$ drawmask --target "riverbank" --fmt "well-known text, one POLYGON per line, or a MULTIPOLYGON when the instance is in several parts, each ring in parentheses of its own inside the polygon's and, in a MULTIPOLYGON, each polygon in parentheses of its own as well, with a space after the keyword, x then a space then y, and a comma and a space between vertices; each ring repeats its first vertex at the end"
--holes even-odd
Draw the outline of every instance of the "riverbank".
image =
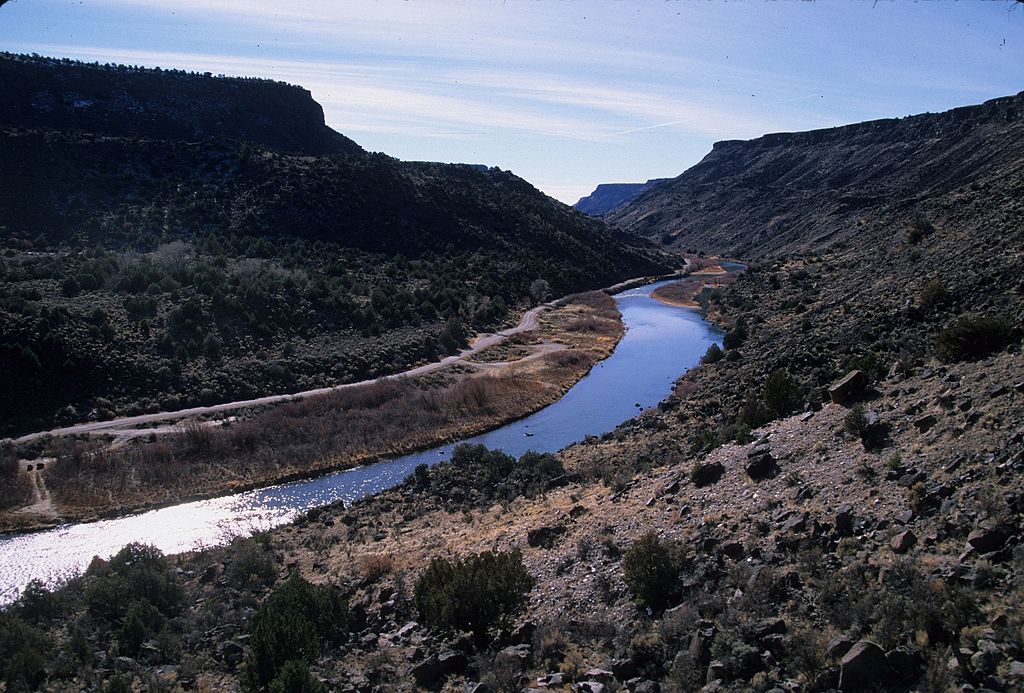
POLYGON ((683 308, 701 309, 702 305, 698 300, 699 296, 707 290, 719 289, 729 285, 738 277, 739 272, 726 269, 715 259, 701 259, 690 264, 696 269, 679 281, 660 287, 651 293, 653 298, 665 304, 683 308))
POLYGON ((42 514, 11 510, 0 515, 0 531, 36 529, 67 521, 86 521, 158 506, 231 493, 350 467, 413 452, 494 429, 552 404, 615 348, 624 331, 614 299, 600 291, 568 298, 562 306, 534 317, 536 328, 487 345, 468 358, 411 378, 384 380, 234 416, 231 421, 186 421, 169 434, 118 440, 55 438, 46 453, 55 459, 42 471, 33 471, 33 484, 45 483, 53 513, 42 514))

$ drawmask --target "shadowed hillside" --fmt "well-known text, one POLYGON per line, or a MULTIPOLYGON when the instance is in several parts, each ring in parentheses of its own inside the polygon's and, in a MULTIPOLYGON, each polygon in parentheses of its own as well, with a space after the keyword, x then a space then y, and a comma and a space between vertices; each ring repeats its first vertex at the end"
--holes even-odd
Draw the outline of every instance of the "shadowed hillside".
POLYGON ((878 240, 868 222, 899 219, 909 214, 934 215, 930 202, 964 186, 989 184, 997 186, 1024 165, 1024 93, 942 113, 873 121, 811 132, 771 134, 749 141, 720 141, 702 161, 676 178, 649 191, 609 216, 609 220, 621 227, 673 247, 754 256, 823 250, 838 242, 855 243, 867 238, 878 240))
POLYGON ((228 80, 181 73, 108 68, 8 56, 0 60, 4 82, 12 84, 0 109, 0 238, 9 249, 0 263, 0 386, 11 395, 0 409, 0 434, 51 427, 62 422, 292 391, 387 373, 456 349, 474 332, 510 323, 520 309, 542 298, 530 286, 541 278, 542 295, 562 295, 668 269, 667 261, 646 242, 595 221, 546 196, 510 172, 473 166, 402 162, 381 154, 321 154, 336 134, 323 126, 321 109, 298 88, 259 80, 228 80), (103 93, 119 104, 162 104, 155 110, 105 106, 103 118, 78 117, 75 99, 99 102, 103 93), (50 119, 30 117, 40 84, 55 91, 50 119), (277 113, 290 102, 307 115, 290 119, 277 113), (182 111, 164 108, 179 98, 190 106, 182 111), (193 134, 232 135, 190 140, 193 134), (206 126, 208 114, 224 126, 206 126))

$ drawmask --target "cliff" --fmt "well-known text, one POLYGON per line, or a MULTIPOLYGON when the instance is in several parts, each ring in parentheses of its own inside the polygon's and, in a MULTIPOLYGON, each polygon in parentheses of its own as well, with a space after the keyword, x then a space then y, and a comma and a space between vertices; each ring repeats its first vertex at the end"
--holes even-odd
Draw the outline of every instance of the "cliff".
POLYGON ((114 136, 195 141, 223 136, 252 142, 277 150, 308 154, 360 154, 363 150, 353 141, 325 126, 323 110, 305 88, 268 80, 218 77, 181 71, 89 64, 66 60, 0 53, 0 82, 5 96, 0 101, 0 126, 85 131, 114 136))

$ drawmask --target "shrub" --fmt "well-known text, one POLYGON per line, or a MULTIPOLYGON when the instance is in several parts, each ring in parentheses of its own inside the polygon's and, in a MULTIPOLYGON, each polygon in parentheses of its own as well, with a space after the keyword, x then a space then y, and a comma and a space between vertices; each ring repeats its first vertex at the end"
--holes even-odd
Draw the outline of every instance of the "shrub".
POLYGON ((51 644, 44 634, 27 624, 11 611, 0 611, 0 678, 6 685, 6 691, 37 690, 45 677, 46 654, 51 644))
POLYGON ((232 585, 238 588, 245 588, 253 586, 271 586, 277 578, 277 570, 273 554, 269 547, 254 537, 236 539, 232 544, 232 556, 227 569, 227 576, 232 585))
POLYGON ((921 290, 919 299, 921 307, 928 308, 935 307, 943 303, 949 295, 942 281, 938 278, 933 278, 925 283, 921 290))
POLYGON ((976 359, 1002 349, 1010 343, 1014 332, 1009 321, 1001 317, 979 316, 977 317, 964 317, 940 332, 936 344, 936 351, 939 358, 945 362, 976 359))
POLYGON ((636 541, 623 555, 623 569, 624 579, 640 606, 658 610, 668 607, 677 600, 680 594, 679 575, 685 565, 686 557, 684 546, 680 542, 660 540, 654 532, 649 532, 636 541))
POLYGON ((117 634, 120 653, 124 655, 135 656, 139 651, 143 643, 157 634, 164 628, 165 618, 158 609, 148 602, 142 601, 136 601, 129 606, 121 627, 117 634))
POLYGON ((509 552, 486 552, 469 556, 464 559, 435 558, 418 578, 414 590, 415 604, 424 622, 433 627, 470 630, 478 641, 484 641, 491 626, 504 627, 525 605, 534 581, 526 570, 519 551, 509 552))
POLYGON ((300 660, 290 660, 283 665, 279 673, 271 682, 269 688, 270 693, 320 693, 323 689, 322 685, 311 675, 308 664, 300 660))
POLYGON ((723 346, 727 349, 735 349, 741 346, 747 337, 747 331, 745 323, 740 319, 733 328, 726 332, 723 338, 723 346))
POLYGON ((245 679, 247 685, 254 690, 262 688, 277 678, 289 661, 311 663, 319 657, 322 640, 338 643, 348 630, 351 620, 347 605, 334 588, 314 586, 298 575, 293 575, 264 602, 251 621, 251 648, 246 666, 245 679))
POLYGON ((723 350, 716 344, 712 344, 707 350, 701 360, 701 364, 714 364, 721 360, 723 356, 723 350))
POLYGON ((935 232, 935 226, 925 217, 921 214, 911 222, 907 231, 907 240, 909 244, 913 245, 917 243, 925 237, 935 232))
POLYGON ((50 591, 40 580, 34 579, 29 582, 16 603, 19 615, 29 621, 40 623, 45 623, 67 610, 66 600, 62 594, 50 591))
POLYGON ((801 395, 799 386, 789 373, 783 369, 777 369, 770 374, 764 383, 763 398, 766 406, 779 417, 789 414, 800 404, 801 395))
POLYGON ((161 551, 155 547, 131 542, 107 562, 97 559, 90 566, 86 574, 89 580, 85 592, 85 602, 89 612, 95 616, 113 621, 123 619, 132 603, 136 601, 148 602, 166 616, 174 616, 182 606, 183 592, 175 574, 169 567, 161 551))

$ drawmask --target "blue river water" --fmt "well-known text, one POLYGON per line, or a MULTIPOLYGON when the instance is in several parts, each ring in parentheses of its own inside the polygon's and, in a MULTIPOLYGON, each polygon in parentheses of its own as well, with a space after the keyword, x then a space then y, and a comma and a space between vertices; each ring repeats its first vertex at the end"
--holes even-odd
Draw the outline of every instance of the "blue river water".
MULTIPOLYGON (((419 463, 433 464, 449 458, 453 444, 352 469, 231 495, 180 504, 98 522, 69 524, 46 530, 0 538, 0 605, 12 601, 32 578, 52 584, 82 571, 94 556, 108 557, 130 542, 138 541, 155 545, 168 554, 224 543, 232 538, 289 522, 302 512, 340 501, 351 502, 401 483, 419 463)), ((610 357, 601 362, 557 402, 525 418, 461 442, 480 443, 518 457, 526 451, 555 452, 590 435, 600 435, 665 398, 678 377, 696 364, 711 344, 720 341, 720 333, 694 310, 665 305, 650 298, 650 293, 665 281, 622 292, 615 296, 627 332, 610 357)))

